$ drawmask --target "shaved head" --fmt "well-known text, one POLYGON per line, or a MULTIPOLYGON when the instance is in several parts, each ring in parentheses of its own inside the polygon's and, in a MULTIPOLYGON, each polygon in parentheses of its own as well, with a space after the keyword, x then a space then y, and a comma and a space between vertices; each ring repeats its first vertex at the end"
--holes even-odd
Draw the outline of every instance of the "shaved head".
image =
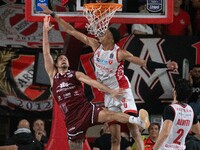
POLYGON ((18 128, 25 128, 30 129, 30 125, 28 121, 29 120, 23 119, 21 120, 20 120, 18 124, 18 128))

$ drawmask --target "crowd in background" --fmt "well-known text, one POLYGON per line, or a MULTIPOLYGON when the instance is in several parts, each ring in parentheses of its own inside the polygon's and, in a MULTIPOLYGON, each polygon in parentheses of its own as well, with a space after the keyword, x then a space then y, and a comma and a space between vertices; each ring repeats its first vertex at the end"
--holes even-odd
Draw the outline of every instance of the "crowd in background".
POLYGON ((44 150, 46 143, 47 145, 48 139, 47 134, 45 128, 45 123, 41 118, 40 120, 39 118, 35 120, 31 126, 30 123, 27 119, 21 119, 18 124, 17 127, 16 131, 13 133, 11 134, 13 135, 6 139, 5 138, 5 142, 4 146, 0 146, 0 150, 44 150))
MULTIPOLYGON (((119 30, 124 30, 120 32, 122 33, 126 33, 131 34, 131 33, 138 34, 169 35, 183 36, 186 35, 200 35, 200 1, 198 0, 174 0, 174 10, 173 23, 168 24, 164 25, 160 24, 149 24, 151 25, 143 24, 121 24, 121 26, 124 26, 119 30)), ((122 7, 122 12, 135 13, 153 13, 146 9, 146 0, 122 0, 123 8, 122 7)), ((69 0, 67 4, 66 5, 69 9, 69 11, 75 11, 76 7, 76 1, 72 0, 69 0)), ((117 2, 119 1, 113 0, 101 0, 101 2, 117 2)), ((82 1, 85 3, 92 2, 96 2, 96 0, 92 0, 94 1, 82 1)))

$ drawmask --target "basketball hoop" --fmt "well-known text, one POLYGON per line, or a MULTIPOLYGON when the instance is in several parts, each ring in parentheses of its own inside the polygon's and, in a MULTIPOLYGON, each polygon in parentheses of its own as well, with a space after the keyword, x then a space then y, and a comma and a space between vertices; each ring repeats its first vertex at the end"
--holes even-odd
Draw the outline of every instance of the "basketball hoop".
POLYGON ((89 4, 84 4, 84 9, 83 13, 86 18, 87 18, 88 22, 86 25, 87 31, 91 34, 97 36, 95 37, 99 37, 102 36, 105 32, 107 30, 110 19, 112 18, 116 11, 122 8, 122 4, 114 3, 87 3, 89 4))

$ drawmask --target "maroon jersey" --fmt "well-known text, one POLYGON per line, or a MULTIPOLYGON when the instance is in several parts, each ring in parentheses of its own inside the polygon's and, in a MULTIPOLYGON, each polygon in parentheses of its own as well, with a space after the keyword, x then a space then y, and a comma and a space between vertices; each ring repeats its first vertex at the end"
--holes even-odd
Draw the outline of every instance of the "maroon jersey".
POLYGON ((65 115, 66 119, 66 123, 68 131, 68 136, 70 140, 73 140, 80 139, 84 138, 87 128, 97 123, 97 120, 98 114, 101 109, 95 107, 92 103, 88 102, 84 94, 81 82, 76 78, 75 71, 68 70, 65 74, 61 75, 60 73, 56 73, 53 80, 53 84, 52 89, 53 95, 57 102, 58 102, 59 106, 65 115))

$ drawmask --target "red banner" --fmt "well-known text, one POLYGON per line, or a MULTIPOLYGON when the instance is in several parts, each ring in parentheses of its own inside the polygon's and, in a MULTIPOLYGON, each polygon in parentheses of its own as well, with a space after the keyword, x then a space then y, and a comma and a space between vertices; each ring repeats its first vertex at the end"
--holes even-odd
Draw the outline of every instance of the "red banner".
POLYGON ((50 110, 52 107, 52 100, 49 88, 36 85, 33 84, 35 58, 36 53, 37 55, 37 50, 33 50, 25 48, 21 49, 14 49, 0 48, 0 69, 1 67, 0 76, 1 76, 0 83, 0 105, 2 105, 11 107, 16 108, 14 107, 21 108, 26 110, 35 111, 43 111, 50 110))

